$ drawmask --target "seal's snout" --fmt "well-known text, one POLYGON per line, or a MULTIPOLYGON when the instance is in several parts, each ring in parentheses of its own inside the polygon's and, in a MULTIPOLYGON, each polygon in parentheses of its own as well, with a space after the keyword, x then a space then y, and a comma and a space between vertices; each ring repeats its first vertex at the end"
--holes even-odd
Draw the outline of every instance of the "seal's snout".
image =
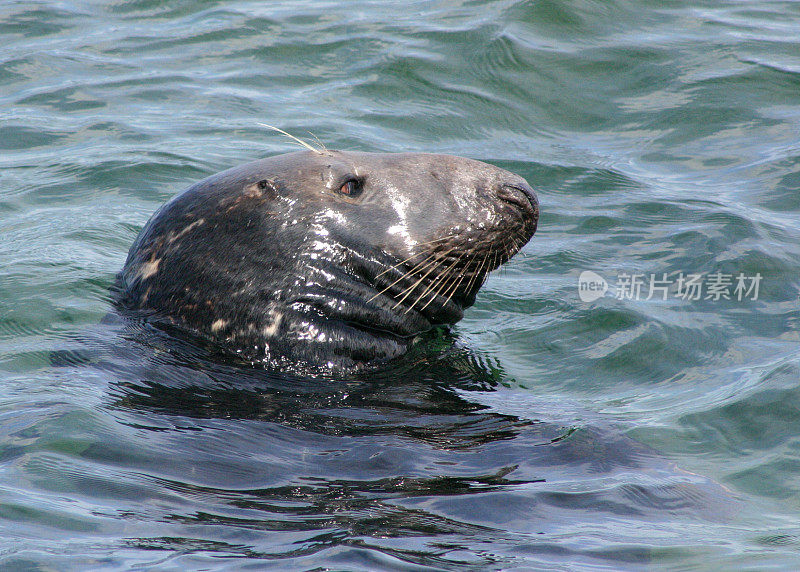
POLYGON ((515 206, 522 211, 525 216, 531 219, 536 223, 539 217, 539 204, 537 196, 535 192, 530 186, 524 183, 517 182, 513 183, 505 183, 499 186, 498 197, 502 200, 515 206))

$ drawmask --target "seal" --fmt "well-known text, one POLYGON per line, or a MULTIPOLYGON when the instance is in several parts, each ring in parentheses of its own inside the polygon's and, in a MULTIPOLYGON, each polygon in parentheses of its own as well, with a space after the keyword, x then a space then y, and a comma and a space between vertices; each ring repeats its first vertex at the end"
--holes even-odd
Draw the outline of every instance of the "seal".
POLYGON ((418 335, 439 325, 455 324, 473 301, 488 273, 508 260, 535 234, 540 210, 536 194, 523 178, 497 167, 474 160, 446 155, 415 153, 389 154, 324 150, 292 152, 260 160, 216 174, 188 188, 161 207, 144 226, 132 246, 114 289, 117 308, 153 324, 176 328, 205 339, 248 360, 295 370, 348 370, 389 360, 405 353, 418 335))

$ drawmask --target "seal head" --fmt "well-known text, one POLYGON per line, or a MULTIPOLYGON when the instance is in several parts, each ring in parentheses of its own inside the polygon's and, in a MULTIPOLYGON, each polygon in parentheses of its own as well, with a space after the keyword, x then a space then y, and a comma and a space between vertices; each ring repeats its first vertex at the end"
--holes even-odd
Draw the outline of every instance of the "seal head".
POLYGON ((349 369, 394 358, 405 352, 415 337, 437 325, 455 323, 472 303, 487 274, 513 256, 535 233, 539 215, 537 196, 524 179, 505 170, 477 161, 448 155, 301 151, 272 157, 230 169, 199 182, 165 204, 150 219, 133 244, 117 282, 117 306, 155 323, 173 326, 214 341, 246 359, 294 369, 349 369))

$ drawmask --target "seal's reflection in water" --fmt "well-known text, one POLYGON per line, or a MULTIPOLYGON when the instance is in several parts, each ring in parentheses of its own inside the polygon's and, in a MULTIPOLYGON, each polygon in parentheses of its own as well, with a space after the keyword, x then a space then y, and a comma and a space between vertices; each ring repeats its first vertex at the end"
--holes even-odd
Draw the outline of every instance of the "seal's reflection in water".
POLYGON ((711 482, 670 466, 652 451, 610 429, 538 420, 536 410, 527 419, 490 410, 469 397, 502 389, 503 371, 478 355, 450 345, 441 331, 390 367, 351 379, 297 379, 207 358, 198 347, 175 347, 175 341, 152 330, 145 332, 152 350, 144 362, 125 353, 136 350, 132 340, 118 346, 116 359, 106 364, 115 378, 110 395, 117 420, 136 429, 150 451, 165 459, 152 476, 153 485, 169 494, 138 517, 176 526, 167 533, 129 539, 137 547, 273 559, 293 558, 290 565, 308 568, 358 562, 372 570, 401 562, 438 568, 508 568, 518 564, 558 559, 644 563, 651 550, 634 546, 663 523, 684 519, 688 525, 701 525, 725 493, 711 482), (589 543, 595 534, 603 534, 605 547, 618 541, 629 546, 596 551, 589 543))

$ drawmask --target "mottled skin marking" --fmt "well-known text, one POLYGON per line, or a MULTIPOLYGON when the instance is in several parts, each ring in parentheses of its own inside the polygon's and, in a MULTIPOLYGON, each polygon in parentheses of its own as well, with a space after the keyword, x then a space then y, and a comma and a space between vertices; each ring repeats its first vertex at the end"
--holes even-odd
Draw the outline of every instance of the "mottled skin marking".
MULTIPOLYGON (((138 281, 144 281, 150 279, 159 272, 163 256, 167 250, 171 248, 173 244, 179 241, 193 230, 205 223, 205 219, 201 218, 193 221, 179 230, 171 232, 155 241, 149 251, 149 259, 139 265, 138 281)), ((144 300, 148 299, 152 286, 150 286, 143 296, 144 300)), ((195 217, 187 216, 190 219, 195 217)))
POLYGON ((150 278, 158 272, 161 259, 154 259, 154 255, 151 255, 151 259, 141 265, 140 268, 139 275, 141 280, 145 280, 150 278))
POLYGON ((487 273, 512 257, 535 234, 539 206, 534 192, 520 176, 481 162, 447 155, 351 153, 326 150, 318 153, 303 151, 264 159, 211 176, 176 196, 153 215, 133 244, 117 282, 117 305, 156 323, 171 324, 210 339, 248 359, 300 371, 324 369, 345 370, 385 361, 403 354, 418 335, 435 326, 455 323, 472 303, 487 273))
POLYGON ((282 314, 275 312, 272 317, 273 319, 272 323, 266 326, 262 329, 262 333, 264 337, 269 338, 274 337, 277 333, 279 329, 283 316, 282 314))
POLYGON ((205 219, 202 218, 195 221, 188 225, 177 233, 171 233, 167 240, 167 243, 170 244, 177 240, 178 240, 197 227, 205 223, 205 219))

